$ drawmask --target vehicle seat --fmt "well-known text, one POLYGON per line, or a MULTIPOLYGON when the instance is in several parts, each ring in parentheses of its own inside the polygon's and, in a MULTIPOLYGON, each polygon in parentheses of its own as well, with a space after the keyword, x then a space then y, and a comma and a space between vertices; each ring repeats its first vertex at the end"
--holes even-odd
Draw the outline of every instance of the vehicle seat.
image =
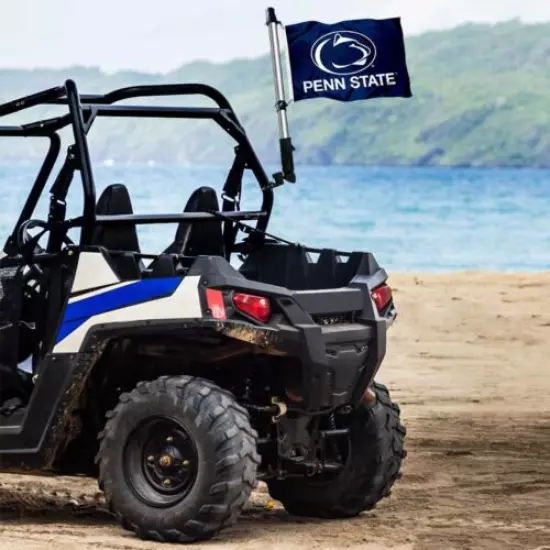
MULTIPOLYGON (((188 256, 209 255, 224 255, 224 247, 222 227, 222 220, 212 220, 214 221, 192 223, 183 221, 179 223, 173 243, 163 252, 166 254, 183 254, 188 256)), ((219 211, 219 202, 215 189, 204 186, 195 190, 191 195, 183 212, 185 213, 215 211, 219 211)))
MULTIPOLYGON (((133 253, 140 253, 140 248, 135 224, 130 224, 107 226, 96 225, 92 238, 92 244, 114 251, 124 251, 130 253, 123 256, 111 256, 111 262, 121 280, 141 279, 142 262, 135 257, 133 253)), ((96 208, 96 215, 112 216, 117 215, 129 215, 134 214, 128 190, 123 184, 112 184, 105 189, 98 200, 96 208)))

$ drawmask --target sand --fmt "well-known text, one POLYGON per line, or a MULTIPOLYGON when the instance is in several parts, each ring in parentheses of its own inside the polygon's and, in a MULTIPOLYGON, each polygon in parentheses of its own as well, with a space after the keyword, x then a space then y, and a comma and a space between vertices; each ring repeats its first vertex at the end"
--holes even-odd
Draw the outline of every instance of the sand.
MULTIPOLYGON (((404 549, 550 549, 550 275, 457 274, 432 276, 397 275, 391 278, 400 315, 391 331, 388 354, 378 380, 388 383, 401 407, 409 431, 408 451, 403 480, 376 510, 351 521, 326 522, 291 518, 278 505, 270 511, 264 506, 269 498, 261 486, 238 524, 210 542, 193 546, 212 550, 326 549, 352 548, 365 550, 404 549)), ((84 479, 27 478, 0 474, 0 549, 5 550, 125 550, 163 548, 158 544, 143 542, 120 529, 102 508, 95 482, 84 479)))

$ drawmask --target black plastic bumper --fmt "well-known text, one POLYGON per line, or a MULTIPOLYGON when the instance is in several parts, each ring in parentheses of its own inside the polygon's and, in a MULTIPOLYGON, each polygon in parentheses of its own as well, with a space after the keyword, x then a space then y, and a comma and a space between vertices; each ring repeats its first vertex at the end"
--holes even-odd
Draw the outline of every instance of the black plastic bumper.
POLYGON ((284 318, 271 323, 267 328, 276 331, 272 340, 276 348, 286 354, 299 358, 303 367, 302 378, 302 392, 305 408, 312 411, 348 404, 357 404, 372 381, 386 353, 386 334, 388 326, 396 316, 392 305, 382 318, 378 312, 371 297, 371 291, 388 280, 386 272, 375 264, 371 274, 355 276, 346 288, 295 291, 246 279, 221 258, 205 257, 197 260, 192 270, 203 275, 204 286, 229 289, 267 296, 276 303, 284 318), (321 326, 315 319, 320 316, 334 316, 349 315, 351 321, 321 326))

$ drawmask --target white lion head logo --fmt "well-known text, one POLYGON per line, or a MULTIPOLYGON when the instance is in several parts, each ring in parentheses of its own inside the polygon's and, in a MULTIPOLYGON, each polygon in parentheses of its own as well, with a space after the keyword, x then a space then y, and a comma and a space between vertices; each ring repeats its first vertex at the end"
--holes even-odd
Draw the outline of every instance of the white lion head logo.
POLYGON ((339 31, 326 34, 319 38, 314 44, 311 50, 311 57, 314 64, 321 70, 330 74, 341 75, 349 75, 359 73, 370 67, 374 62, 377 54, 375 45, 371 39, 360 33, 352 31, 339 31))

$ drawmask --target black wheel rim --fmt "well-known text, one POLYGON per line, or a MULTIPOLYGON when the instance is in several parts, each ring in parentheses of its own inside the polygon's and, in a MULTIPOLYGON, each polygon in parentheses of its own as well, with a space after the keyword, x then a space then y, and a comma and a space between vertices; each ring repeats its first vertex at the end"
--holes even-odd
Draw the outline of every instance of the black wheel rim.
POLYGON ((123 453, 123 464, 126 478, 134 494, 150 507, 170 507, 182 501, 191 490, 196 480, 198 471, 198 453, 195 443, 181 423, 172 418, 162 417, 149 419, 141 423, 129 436, 123 453))

